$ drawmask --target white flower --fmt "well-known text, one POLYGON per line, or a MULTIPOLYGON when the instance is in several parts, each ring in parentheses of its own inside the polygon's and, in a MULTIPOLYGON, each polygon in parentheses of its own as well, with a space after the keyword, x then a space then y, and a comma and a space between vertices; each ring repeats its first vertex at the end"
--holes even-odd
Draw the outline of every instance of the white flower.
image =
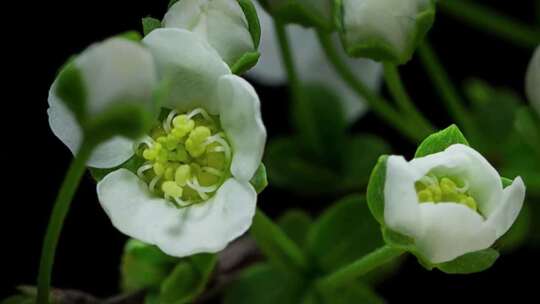
POLYGON ((528 97, 533 106, 540 115, 540 46, 536 48, 536 49, 532 59, 529 66, 526 78, 526 89, 528 97))
POLYGON ((237 0, 183 0, 177 2, 169 9, 164 18, 163 23, 164 27, 180 28, 192 31, 208 41, 210 45, 216 49, 226 63, 232 66, 246 53, 255 51, 255 45, 249 30, 249 26, 243 11, 237 0))
POLYGON ((388 60, 403 63, 410 58, 418 40, 430 26, 433 19, 432 10, 434 5, 432 0, 342 0, 341 16, 342 26, 342 35, 345 47, 350 54, 359 57, 369 57, 378 60, 388 60), (425 16, 421 15, 425 12, 429 13, 425 16), (423 18, 428 18, 427 23, 423 18))
POLYGON ((131 154, 145 160, 135 173, 126 169, 119 169, 107 175, 97 186, 99 200, 115 227, 125 234, 147 243, 156 245, 167 254, 181 257, 203 252, 216 252, 221 250, 230 242, 244 233, 250 226, 255 212, 257 195, 250 181, 260 164, 266 139, 266 131, 261 119, 259 98, 251 85, 244 80, 232 74, 217 52, 203 39, 188 30, 171 28, 153 30, 143 41, 154 57, 160 78, 169 84, 169 93, 165 98, 166 115, 147 136, 131 149, 131 154))
POLYGON ((443 263, 454 259, 467 253, 487 249, 512 226, 522 207, 525 195, 525 185, 520 177, 516 178, 511 185, 503 189, 501 178, 495 169, 476 151, 466 145, 456 144, 448 147, 445 151, 412 160, 408 163, 402 156, 390 156, 387 161, 386 178, 384 189, 384 222, 390 229, 413 238, 421 255, 432 263, 443 263))
MULTIPOLYGON (((295 25, 288 25, 287 30, 297 70, 302 81, 309 83, 320 83, 335 91, 341 98, 344 110, 349 121, 352 122, 365 112, 366 108, 365 104, 361 98, 343 82, 326 58, 325 54, 318 42, 317 36, 314 30, 295 25)), ((260 49, 261 56, 257 65, 246 74, 262 84, 275 85, 281 85, 287 83, 287 76, 282 64, 278 42, 276 38, 272 17, 267 14, 261 7, 256 4, 262 31, 260 49)), ((351 59, 342 52, 343 59, 347 64, 369 88, 375 90, 380 87, 382 77, 382 68, 380 64, 366 59, 351 59)))
MULTIPOLYGON (((119 102, 129 101, 139 103, 150 111, 156 106, 151 102, 153 91, 157 83, 157 75, 151 54, 145 48, 134 42, 121 38, 112 38, 103 42, 92 45, 76 58, 74 62, 75 66, 81 75, 86 95, 85 111, 89 117, 97 117, 102 113, 119 102)), ((50 127, 55 135, 75 154, 81 145, 83 131, 76 118, 56 93, 56 81, 50 88, 48 100, 49 106, 48 112, 50 127)), ((87 164, 92 167, 105 168, 116 166, 124 162, 132 156, 132 141, 122 137, 116 137, 99 145, 94 151, 87 164)))

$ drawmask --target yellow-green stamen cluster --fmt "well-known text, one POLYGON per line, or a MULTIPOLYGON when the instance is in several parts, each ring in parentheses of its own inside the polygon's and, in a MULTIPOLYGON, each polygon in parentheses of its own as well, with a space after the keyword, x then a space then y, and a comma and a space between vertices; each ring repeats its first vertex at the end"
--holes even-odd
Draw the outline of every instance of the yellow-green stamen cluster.
POLYGON ((172 110, 163 123, 153 129, 151 135, 142 141, 143 148, 137 148, 138 154, 147 161, 137 170, 139 177, 148 183, 150 191, 175 203, 180 207, 186 206, 207 200, 214 194, 228 176, 231 157, 231 150, 217 118, 209 115, 202 109, 196 109, 187 114, 179 114, 172 110))
POLYGON ((468 193, 468 186, 466 183, 461 187, 450 177, 437 178, 436 176, 428 175, 415 183, 416 190, 419 202, 422 203, 430 203, 451 202, 464 205, 475 211, 478 211, 478 206, 476 200, 468 193))

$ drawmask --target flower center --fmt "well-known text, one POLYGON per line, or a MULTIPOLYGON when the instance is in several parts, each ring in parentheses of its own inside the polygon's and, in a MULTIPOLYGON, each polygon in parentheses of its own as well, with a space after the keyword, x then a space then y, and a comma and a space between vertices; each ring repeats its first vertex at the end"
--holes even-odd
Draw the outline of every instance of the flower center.
POLYGON ((478 206, 476 200, 468 193, 469 187, 468 182, 464 181, 458 182, 457 179, 450 177, 445 177, 439 178, 433 175, 428 174, 415 183, 416 192, 420 203, 428 203, 451 202, 464 205, 475 211, 478 211, 478 206))
POLYGON ((157 126, 152 130, 150 135, 143 139, 137 147, 137 154, 143 157, 146 161, 137 171, 137 175, 148 184, 150 191, 174 203, 179 207, 185 207, 205 201, 212 197, 228 176, 231 159, 231 149, 217 117, 211 116, 203 109, 198 108, 188 113, 181 114, 174 110, 157 126))

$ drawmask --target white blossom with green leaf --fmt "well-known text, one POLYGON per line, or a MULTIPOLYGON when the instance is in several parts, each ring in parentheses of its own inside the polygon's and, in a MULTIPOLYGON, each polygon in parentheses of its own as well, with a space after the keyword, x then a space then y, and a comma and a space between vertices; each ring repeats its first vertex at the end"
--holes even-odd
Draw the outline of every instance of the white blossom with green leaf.
POLYGON ((540 116, 540 46, 536 48, 536 49, 531 60, 527 73, 526 80, 526 89, 528 97, 532 105, 540 116))

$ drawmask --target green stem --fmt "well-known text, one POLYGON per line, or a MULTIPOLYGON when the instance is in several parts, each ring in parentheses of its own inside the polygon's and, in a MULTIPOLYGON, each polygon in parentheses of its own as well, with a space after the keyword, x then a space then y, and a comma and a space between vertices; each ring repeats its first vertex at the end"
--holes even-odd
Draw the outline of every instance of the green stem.
POLYGON ((387 101, 374 93, 358 79, 342 59, 333 46, 330 36, 327 33, 319 32, 318 35, 320 43, 326 55, 336 71, 341 77, 360 97, 364 98, 374 113, 391 125, 396 129, 415 142, 421 142, 426 136, 430 134, 429 130, 422 130, 408 123, 408 120, 404 119, 396 110, 391 107, 387 101))
POLYGON ((38 279, 38 285, 37 304, 45 304, 49 303, 49 295, 50 291, 51 275, 54 262, 55 253, 59 238, 63 225, 65 219, 68 212, 75 192, 86 169, 86 163, 91 154, 92 146, 86 143, 83 143, 77 155, 72 162, 64 180, 56 200, 54 206, 47 230, 42 249, 38 279))
POLYGON ((529 27, 519 21, 504 15, 488 7, 469 0, 446 0, 437 2, 440 8, 447 13, 477 29, 490 33, 514 43, 519 46, 527 48, 535 48, 540 42, 540 30, 529 27))
POLYGON ((455 121, 469 134, 474 133, 475 127, 472 118, 457 90, 451 81, 448 75, 434 51, 427 41, 426 39, 418 48, 418 52, 421 61, 435 87, 438 91, 450 114, 455 121))
POLYGON ((421 126, 427 130, 431 133, 435 132, 435 128, 418 110, 412 101, 406 90, 401 78, 398 70, 396 66, 391 64, 385 63, 384 66, 384 74, 387 85, 392 96, 401 110, 409 114, 410 117, 416 124, 421 126))
POLYGON ((307 259, 299 247, 282 231, 280 227, 273 223, 262 211, 258 209, 255 215, 251 229, 251 234, 257 243, 259 248, 269 259, 276 266, 286 271, 292 271, 298 273, 304 273, 308 266, 307 259))
POLYGON ((285 30, 285 25, 276 19, 274 23, 275 28, 275 32, 279 43, 281 53, 282 63, 286 71, 289 85, 291 89, 291 94, 294 101, 299 101, 302 97, 302 87, 300 79, 298 75, 297 70, 294 63, 294 59, 292 54, 290 45, 287 34, 285 30))
POLYGON ((362 276, 382 265, 389 262, 405 253, 405 251, 386 245, 370 253, 350 264, 319 280, 318 284, 319 288, 325 289, 329 289, 337 287, 357 279, 362 276))

